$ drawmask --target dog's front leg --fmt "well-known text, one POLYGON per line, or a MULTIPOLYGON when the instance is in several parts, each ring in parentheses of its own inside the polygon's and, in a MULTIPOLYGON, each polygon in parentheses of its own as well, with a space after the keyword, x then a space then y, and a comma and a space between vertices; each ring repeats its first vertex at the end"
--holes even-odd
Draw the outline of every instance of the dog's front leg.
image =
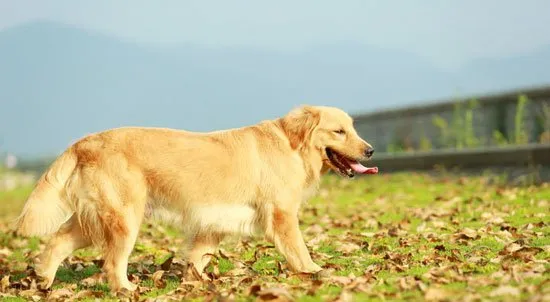
POLYGON ((299 228, 299 221, 296 213, 294 213, 275 208, 271 216, 271 223, 267 227, 266 235, 275 245, 279 252, 283 254, 291 269, 298 272, 307 272, 311 273, 318 272, 322 270, 320 266, 314 263, 308 251, 299 228))

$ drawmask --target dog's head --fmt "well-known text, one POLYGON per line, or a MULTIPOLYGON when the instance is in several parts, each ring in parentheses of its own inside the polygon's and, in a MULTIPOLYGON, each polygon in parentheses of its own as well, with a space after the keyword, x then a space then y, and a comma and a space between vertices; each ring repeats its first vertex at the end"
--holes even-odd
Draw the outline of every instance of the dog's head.
POLYGON ((374 174, 378 172, 378 168, 370 168, 363 166, 360 162, 370 159, 374 152, 373 147, 359 136, 354 127, 352 118, 346 113, 340 109, 334 107, 318 106, 303 106, 292 111, 282 119, 282 124, 293 148, 298 149, 312 149, 320 153, 324 166, 331 169, 342 176, 353 177, 355 173, 364 174, 374 174))

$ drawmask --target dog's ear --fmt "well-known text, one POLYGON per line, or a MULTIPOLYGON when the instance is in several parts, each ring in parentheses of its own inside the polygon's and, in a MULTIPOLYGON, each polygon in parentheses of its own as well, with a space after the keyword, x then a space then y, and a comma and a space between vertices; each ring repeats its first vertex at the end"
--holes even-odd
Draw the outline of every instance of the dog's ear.
POLYGON ((311 134, 318 125, 320 121, 320 112, 312 106, 304 105, 291 111, 281 119, 281 125, 288 138, 293 149, 299 149, 311 139, 311 134))

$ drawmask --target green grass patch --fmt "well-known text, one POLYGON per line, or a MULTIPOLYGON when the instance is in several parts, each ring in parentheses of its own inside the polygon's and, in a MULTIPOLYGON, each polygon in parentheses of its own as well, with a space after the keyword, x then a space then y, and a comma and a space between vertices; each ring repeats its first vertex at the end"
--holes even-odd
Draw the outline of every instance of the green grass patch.
MULTIPOLYGON (((474 292, 480 300, 495 301, 527 300, 531 295, 542 293, 550 268, 550 217, 549 213, 550 185, 514 187, 504 184, 504 176, 485 173, 481 176, 463 177, 453 171, 441 171, 439 175, 416 173, 381 174, 349 180, 330 175, 323 178, 318 195, 302 206, 300 229, 314 231, 303 236, 308 245, 314 262, 334 271, 319 284, 305 275, 292 275, 284 258, 274 247, 261 239, 249 241, 235 240, 222 244, 224 257, 218 256, 207 268, 209 275, 221 278, 195 286, 189 282, 177 291, 186 268, 180 260, 185 251, 186 239, 178 228, 154 222, 145 224, 131 256, 128 274, 139 278, 140 286, 148 289, 139 299, 144 300, 149 298, 202 301, 212 293, 214 298, 230 294, 237 301, 252 301, 257 299, 248 293, 255 288, 283 287, 298 301, 333 301, 346 293, 355 301, 417 301, 425 299, 426 288, 439 288, 452 300, 466 300, 474 292), (506 285, 517 291, 519 296, 495 297, 494 291, 506 285), (152 276, 162 266, 165 271, 162 278, 166 285, 163 289, 155 287, 152 276), (528 248, 523 255, 507 254, 506 247, 513 243, 528 248), (172 265, 167 259, 174 257, 172 265)), ((10 271, 10 282, 19 282, 29 276, 28 265, 45 245, 37 238, 22 238, 14 235, 7 227, 31 189, 25 188, 0 194, 0 209, 11 209, 0 221, 0 248, 7 256, 4 262, 0 261, 0 271, 10 271)), ((101 272, 95 261, 100 254, 100 250, 89 248, 75 252, 70 263, 81 262, 84 268, 79 271, 62 267, 58 270, 54 290, 70 288, 76 293, 85 289, 100 293, 103 301, 117 300, 109 292, 109 285, 102 283, 86 288, 80 281, 101 272)), ((3 298, 3 301, 24 301, 19 298, 3 298)))

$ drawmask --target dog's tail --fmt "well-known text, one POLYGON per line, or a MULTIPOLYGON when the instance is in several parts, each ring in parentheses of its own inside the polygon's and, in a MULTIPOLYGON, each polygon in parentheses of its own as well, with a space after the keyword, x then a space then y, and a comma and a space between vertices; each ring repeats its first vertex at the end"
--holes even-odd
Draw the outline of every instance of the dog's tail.
POLYGON ((72 207, 66 191, 66 185, 77 165, 77 157, 74 153, 70 148, 55 160, 45 173, 41 176, 26 202, 19 217, 17 219, 15 224, 17 232, 21 235, 28 236, 36 236, 47 235, 56 232, 64 222, 68 220, 74 211, 72 207))

